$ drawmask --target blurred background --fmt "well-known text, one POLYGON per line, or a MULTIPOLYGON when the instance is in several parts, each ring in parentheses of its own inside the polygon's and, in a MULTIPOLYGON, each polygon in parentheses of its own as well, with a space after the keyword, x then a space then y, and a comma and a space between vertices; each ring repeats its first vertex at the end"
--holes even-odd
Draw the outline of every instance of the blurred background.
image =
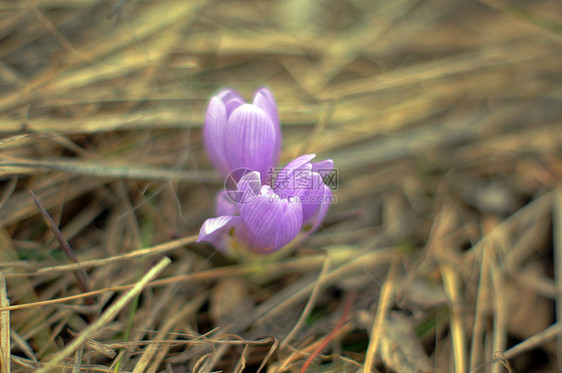
MULTIPOLYGON (((162 275, 172 280, 146 289, 93 338, 115 355, 87 344, 58 362, 76 370, 105 371, 256 371, 265 360, 265 371, 376 371, 537 372, 562 371, 562 342, 555 338, 562 307, 562 191, 559 184, 562 171, 562 3, 555 1, 373 1, 351 0, 205 1, 163 0, 159 1, 33 0, 0 2, 0 263, 11 304, 31 304, 25 309, 11 310, 12 370, 27 371, 41 367, 110 306, 123 290, 114 287, 137 282, 159 258, 155 251, 126 261, 104 262, 110 258, 197 234, 203 221, 213 215, 214 194, 224 185, 204 152, 201 135, 208 98, 224 86, 238 89, 248 100, 256 88, 267 85, 277 98, 283 133, 282 165, 306 152, 333 159, 340 179, 334 203, 322 228, 290 257, 266 265, 267 275, 247 265, 231 262, 204 245, 178 245, 164 252, 174 260, 162 275), (42 302, 85 292, 77 283, 70 262, 27 190, 33 190, 80 261, 94 261, 86 270, 89 290, 103 290, 88 303, 80 299, 43 306, 42 302), (270 355, 272 343, 257 338, 267 335, 282 344, 270 355), (223 342, 227 331, 247 342, 223 342), (520 342, 529 343, 518 350, 508 350, 520 342)), ((3 348, 3 364, 10 359, 3 348)))

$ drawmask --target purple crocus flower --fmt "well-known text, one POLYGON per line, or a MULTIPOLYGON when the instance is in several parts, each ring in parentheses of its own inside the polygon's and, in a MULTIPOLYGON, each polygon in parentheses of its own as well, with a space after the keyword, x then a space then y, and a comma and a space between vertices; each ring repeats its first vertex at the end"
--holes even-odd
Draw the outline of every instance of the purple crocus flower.
POLYGON ((223 191, 217 197, 217 212, 219 217, 206 220, 200 230, 198 241, 208 241, 224 252, 231 253, 241 249, 263 254, 275 252, 292 242, 302 240, 318 228, 328 209, 332 196, 331 190, 323 181, 324 173, 330 172, 334 163, 330 160, 314 163, 310 162, 316 155, 304 155, 292 161, 278 173, 273 187, 263 184, 260 173, 256 171, 246 173, 239 181, 234 193, 223 191))
POLYGON ((239 93, 232 89, 225 89, 212 97, 207 111, 203 133, 205 146, 212 162, 216 169, 225 177, 237 169, 247 169, 259 172, 264 183, 268 171, 277 164, 281 147, 281 133, 276 102, 271 92, 266 88, 260 88, 255 92, 252 104, 247 104, 239 93))

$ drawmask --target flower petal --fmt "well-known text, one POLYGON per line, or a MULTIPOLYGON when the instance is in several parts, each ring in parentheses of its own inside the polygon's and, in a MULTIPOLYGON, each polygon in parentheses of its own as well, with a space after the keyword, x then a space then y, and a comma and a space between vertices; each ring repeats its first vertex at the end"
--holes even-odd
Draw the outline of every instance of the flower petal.
POLYGON ((249 233, 249 243, 252 249, 261 253, 266 253, 275 251, 286 245, 294 239, 300 231, 302 224, 302 209, 301 204, 297 201, 291 201, 287 199, 280 199, 272 190, 270 186, 263 186, 260 195, 251 203, 241 206, 240 211, 249 233))
POLYGON ((303 213, 303 225, 306 229, 309 225, 313 231, 315 230, 323 220, 332 201, 332 193, 329 187, 328 187, 322 183, 322 178, 318 173, 314 173, 313 183, 310 189, 301 197, 303 213), (314 185, 318 183, 318 186, 314 185))
POLYGON ((231 136, 225 135, 224 142, 225 159, 231 170, 239 168, 246 168, 260 172, 263 181, 273 165, 274 155, 275 131, 273 123, 262 109, 250 104, 244 104, 237 108, 228 119, 227 126, 231 136))
POLYGON ((216 96, 220 98, 222 102, 227 102, 233 99, 238 99, 244 101, 243 97, 235 90, 231 88, 226 88, 222 90, 221 90, 216 96))
POLYGON ((225 197, 229 200, 236 205, 237 213, 239 215, 239 205, 246 204, 251 202, 260 194, 261 186, 262 186, 259 172, 254 171, 250 171, 246 169, 246 173, 235 183, 237 189, 225 189, 225 197))
POLYGON ((254 97, 253 104, 259 107, 266 112, 275 125, 279 125, 279 120, 277 106, 273 95, 271 91, 264 87, 259 89, 254 93, 254 97))
POLYGON ((334 163, 332 159, 328 159, 326 160, 312 163, 312 167, 315 172, 319 172, 323 177, 327 174, 328 174, 332 171, 334 167, 334 163))
POLYGON ((259 172, 253 171, 255 172, 250 172, 244 175, 238 183, 237 188, 240 197, 238 201, 239 205, 250 203, 254 201, 260 193, 262 186, 261 180, 259 172))
POLYGON ((299 157, 292 161, 279 171, 276 177, 274 191, 285 198, 292 196, 298 197, 303 195, 308 187, 312 176, 312 166, 310 162, 316 155, 312 154, 310 155, 304 155, 299 157))
POLYGON ((227 166, 224 150, 224 140, 225 136, 228 136, 227 129, 227 122, 226 109, 223 103, 219 97, 215 96, 211 100, 208 108, 206 112, 205 123, 203 133, 205 146, 212 162, 216 169, 225 177, 228 172, 228 164, 227 166))
POLYGON ((225 106, 227 119, 235 109, 245 103, 245 101, 241 95, 235 90, 228 88, 221 91, 217 96, 223 103, 225 106))
POLYGON ((204 241, 213 244, 218 249, 224 252, 229 252, 229 244, 232 239, 236 237, 245 237, 246 231, 246 227, 242 218, 238 216, 219 216, 221 217, 207 219, 202 226, 197 241, 198 242, 204 241))
POLYGON ((275 155, 274 164, 277 164, 281 148, 282 140, 281 130, 277 106, 274 97, 272 93, 269 89, 265 88, 260 88, 255 92, 254 97, 253 104, 263 110, 271 120, 274 125, 275 131, 275 155))
POLYGON ((314 159, 316 155, 314 154, 306 154, 308 155, 303 155, 295 159, 287 164, 284 168, 287 169, 296 169, 300 168, 308 163, 313 159, 314 159))
POLYGON ((231 198, 233 196, 225 190, 221 190, 216 197, 216 215, 219 216, 227 215, 232 216, 239 215, 240 212, 238 203, 231 198))

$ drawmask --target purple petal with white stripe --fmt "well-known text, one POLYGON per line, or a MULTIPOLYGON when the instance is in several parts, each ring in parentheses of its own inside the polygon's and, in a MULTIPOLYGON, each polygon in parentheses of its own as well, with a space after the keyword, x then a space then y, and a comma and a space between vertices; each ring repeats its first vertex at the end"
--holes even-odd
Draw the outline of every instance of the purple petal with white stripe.
POLYGON ((229 167, 225 159, 224 146, 224 136, 228 136, 227 131, 227 121, 226 108, 220 98, 215 96, 211 100, 206 113, 205 124, 203 131, 204 143, 211 160, 216 169, 225 177, 228 173, 229 167))
POLYGON ((302 225, 302 207, 299 202, 279 198, 268 185, 264 185, 261 190, 261 194, 251 203, 243 205, 240 207, 241 216, 244 220, 248 229, 248 235, 249 243, 253 250, 262 253, 267 253, 275 251, 290 243, 298 234, 302 225))
POLYGON ((243 241, 247 240, 246 236, 247 230, 243 220, 240 216, 220 216, 220 217, 208 219, 204 222, 200 230, 197 242, 205 241, 211 243, 220 250, 227 253, 229 251, 230 243, 233 239, 237 239, 239 241, 243 241))
POLYGON ((235 109, 245 103, 243 97, 236 91, 232 89, 228 88, 221 91, 217 96, 223 103, 225 106, 227 119, 235 109))
POLYGON ((315 172, 319 172, 323 177, 327 174, 331 172, 333 170, 334 166, 333 160, 329 159, 326 160, 318 162, 314 162, 312 163, 312 167, 315 172))
POLYGON ((238 183, 237 186, 237 190, 239 197, 238 204, 241 205, 253 202, 260 194, 261 189, 262 185, 259 172, 253 171, 255 172, 250 172, 244 175, 238 183))
POLYGON ((326 185, 322 184, 319 190, 313 190, 307 195, 302 197, 304 203, 302 204, 303 212, 303 225, 306 230, 309 227, 313 231, 321 224, 329 208, 332 198, 332 191, 326 185))
POLYGON ((279 171, 276 179, 274 191, 284 197, 293 196, 299 197, 303 195, 308 187, 312 176, 312 166, 310 162, 316 155, 312 154, 310 155, 304 155, 295 159, 288 164, 283 169, 279 171))
POLYGON ((274 148, 276 157, 274 160, 275 165, 278 161, 278 157, 281 149, 282 137, 277 106, 274 97, 272 93, 269 89, 265 88, 260 88, 255 92, 254 97, 253 104, 258 107, 262 109, 273 122, 276 133, 276 139, 274 148))
POLYGON ((216 199, 216 215, 219 216, 227 215, 232 216, 239 215, 239 206, 237 202, 233 199, 230 191, 222 190, 217 194, 216 199))
POLYGON ((245 104, 236 108, 227 121, 227 127, 231 136, 226 135, 224 138, 224 144, 225 160, 231 170, 242 168, 246 168, 260 172, 263 182, 268 170, 272 168, 275 155, 274 145, 276 136, 274 126, 272 122, 263 110, 253 105, 245 104))

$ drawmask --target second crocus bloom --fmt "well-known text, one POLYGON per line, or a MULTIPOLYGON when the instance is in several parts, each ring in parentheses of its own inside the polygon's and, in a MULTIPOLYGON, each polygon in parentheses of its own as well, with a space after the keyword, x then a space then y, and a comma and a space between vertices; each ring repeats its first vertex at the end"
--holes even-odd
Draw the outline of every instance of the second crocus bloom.
POLYGON ((264 184, 270 170, 277 164, 281 147, 281 133, 276 103, 272 94, 267 88, 261 88, 255 92, 252 104, 247 104, 239 93, 231 89, 225 89, 212 97, 207 111, 203 133, 205 146, 212 162, 216 169, 220 171, 223 177, 226 177, 232 172, 238 169, 247 169, 259 172, 264 184))
POLYGON ((206 220, 200 230, 198 241, 210 242, 226 253, 233 254, 239 251, 266 254, 275 252, 290 244, 304 239, 319 227, 332 201, 331 189, 323 182, 323 176, 332 170, 334 163, 330 160, 312 163, 311 160, 316 156, 312 154, 299 157, 280 170, 276 178, 273 188, 268 185, 262 185, 261 176, 258 172, 250 172, 244 175, 238 183, 234 193, 222 192, 217 199, 217 213, 222 216, 206 220))

